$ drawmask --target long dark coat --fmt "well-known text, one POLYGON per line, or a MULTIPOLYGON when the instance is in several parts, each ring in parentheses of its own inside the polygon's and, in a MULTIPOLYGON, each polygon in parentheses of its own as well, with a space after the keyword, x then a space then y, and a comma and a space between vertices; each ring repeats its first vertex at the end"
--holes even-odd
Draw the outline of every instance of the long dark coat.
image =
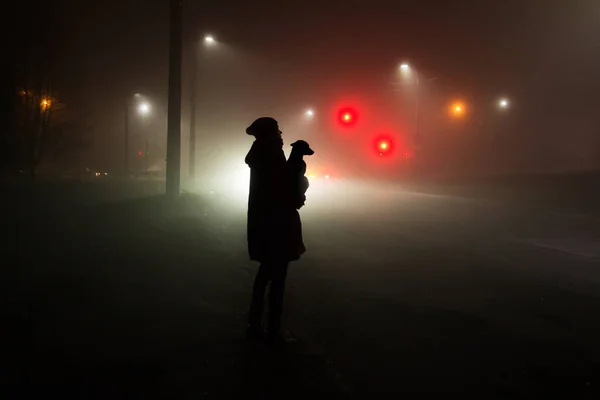
POLYGON ((274 261, 287 262, 299 259, 305 251, 302 236, 302 228, 298 212, 292 204, 286 170, 286 162, 281 138, 260 138, 254 142, 245 160, 251 171, 248 210, 247 238, 249 255, 251 260, 262 262, 274 261))

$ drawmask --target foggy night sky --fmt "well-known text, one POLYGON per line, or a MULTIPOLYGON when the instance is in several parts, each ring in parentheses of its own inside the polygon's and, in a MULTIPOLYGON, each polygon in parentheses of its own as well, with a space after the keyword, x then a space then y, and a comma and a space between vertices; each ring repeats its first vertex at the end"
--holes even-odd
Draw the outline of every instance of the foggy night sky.
MULTIPOLYGON (((200 41, 204 32, 210 32, 233 48, 271 63, 297 81, 288 87, 292 93, 305 82, 312 89, 334 81, 343 86, 374 76, 383 76, 405 59, 415 64, 428 75, 442 77, 467 95, 486 101, 500 93, 512 97, 518 107, 525 127, 536 126, 538 131, 557 125, 557 121, 549 122, 551 117, 563 116, 565 127, 573 126, 572 120, 595 121, 599 103, 600 64, 600 3, 592 0, 486 1, 353 1, 315 0, 293 1, 200 1, 184 0, 184 52, 188 52, 194 40, 200 41)), ((109 0, 101 2, 63 0, 40 3, 39 25, 52 49, 53 79, 63 99, 86 124, 107 130, 118 129, 122 99, 138 91, 150 94, 166 106, 169 16, 167 0, 109 0)), ((15 14, 31 13, 37 2, 30 2, 15 14)), ((184 66, 184 92, 189 79, 188 68, 184 66)), ((278 91, 285 93, 287 88, 279 84, 278 91)), ((182 105, 187 107, 185 96, 182 105)), ((13 44, 19 47, 17 38, 13 44)))

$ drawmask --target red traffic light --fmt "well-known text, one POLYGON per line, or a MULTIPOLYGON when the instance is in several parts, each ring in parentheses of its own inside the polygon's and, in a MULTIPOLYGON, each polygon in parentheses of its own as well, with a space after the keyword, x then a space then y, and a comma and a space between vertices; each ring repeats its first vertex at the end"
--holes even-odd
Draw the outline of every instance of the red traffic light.
POLYGON ((391 142, 386 139, 384 139, 379 141, 377 146, 380 156, 383 156, 384 154, 388 154, 391 152, 392 146, 391 142))
POLYGON ((355 124, 357 119, 357 115, 356 110, 348 108, 344 108, 339 111, 338 115, 338 119, 340 123, 344 126, 351 126, 355 124))
POLYGON ((143 152, 142 151, 138 151, 138 156, 142 156, 143 154, 143 152))
POLYGON ((394 146, 392 140, 388 137, 379 137, 374 141, 375 149, 375 150, 380 157, 385 156, 391 154, 394 146))

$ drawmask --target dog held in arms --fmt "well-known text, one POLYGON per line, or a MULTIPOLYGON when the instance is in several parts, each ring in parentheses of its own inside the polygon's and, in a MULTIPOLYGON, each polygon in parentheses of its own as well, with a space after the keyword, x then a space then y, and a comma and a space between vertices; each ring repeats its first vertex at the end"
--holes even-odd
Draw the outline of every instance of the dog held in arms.
POLYGON ((302 140, 299 140, 291 144, 292 150, 287 162, 287 169, 289 180, 292 186, 292 191, 293 201, 296 209, 299 209, 305 205, 307 188, 309 188, 309 182, 306 176, 305 177, 307 166, 303 156, 310 156, 314 154, 314 152, 306 141, 302 140))

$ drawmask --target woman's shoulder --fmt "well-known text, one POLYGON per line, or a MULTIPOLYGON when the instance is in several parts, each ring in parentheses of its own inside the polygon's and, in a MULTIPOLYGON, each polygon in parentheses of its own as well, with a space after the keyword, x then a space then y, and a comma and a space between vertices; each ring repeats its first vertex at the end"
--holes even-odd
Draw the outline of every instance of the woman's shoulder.
POLYGON ((275 164, 285 164, 286 159, 282 147, 271 141, 262 141, 256 140, 251 147, 245 159, 245 161, 250 167, 275 164))

